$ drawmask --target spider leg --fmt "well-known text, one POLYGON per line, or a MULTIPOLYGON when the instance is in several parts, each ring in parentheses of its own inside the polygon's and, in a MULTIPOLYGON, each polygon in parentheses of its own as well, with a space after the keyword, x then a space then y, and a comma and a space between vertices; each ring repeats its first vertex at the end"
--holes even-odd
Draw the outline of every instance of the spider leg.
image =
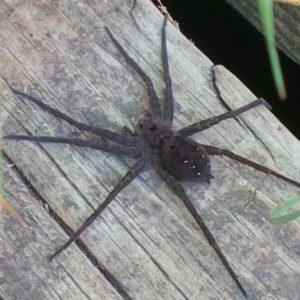
POLYGON ((163 23, 162 32, 162 54, 161 52, 162 57, 163 69, 165 84, 165 97, 163 107, 163 119, 169 122, 172 123, 173 119, 174 111, 174 100, 172 90, 172 81, 170 76, 168 60, 168 57, 166 41, 166 27, 168 16, 166 13, 165 18, 163 23))
POLYGON ((135 138, 130 136, 126 136, 113 132, 109 130, 96 127, 79 122, 73 119, 67 115, 52 107, 48 105, 42 101, 34 97, 22 92, 15 89, 10 86, 11 89, 15 95, 20 95, 36 104, 44 110, 50 113, 56 117, 60 118, 75 126, 77 128, 81 130, 87 131, 99 136, 109 139, 117 143, 124 145, 133 145, 135 142, 135 138))
POLYGON ((137 134, 131 130, 128 126, 123 126, 121 131, 123 135, 128 136, 133 136, 133 137, 137 136, 137 134))
POLYGON ((140 155, 139 151, 133 145, 132 147, 121 145, 115 144, 104 139, 100 139, 86 140, 75 138, 54 137, 46 136, 38 136, 16 135, 9 135, 4 137, 4 139, 7 139, 19 141, 23 140, 28 141, 32 141, 50 143, 61 143, 79 146, 80 147, 85 147, 100 150, 111 153, 119 155, 125 155, 133 157, 136 157, 140 155))
POLYGON ((115 46, 125 59, 128 64, 129 65, 140 75, 147 87, 148 93, 150 99, 150 103, 151 105, 153 118, 158 118, 162 116, 161 107, 151 79, 149 77, 140 67, 127 53, 124 49, 117 41, 114 37, 110 30, 106 27, 105 28, 110 38, 115 46))
POLYGON ((270 105, 262 98, 260 98, 246 105, 239 108, 239 109, 227 112, 223 114, 218 115, 208 119, 200 121, 184 128, 178 131, 179 134, 183 136, 189 136, 201 131, 202 131, 215 125, 219 123, 224 120, 235 117, 238 115, 259 105, 264 105, 268 108, 271 109, 270 105))
POLYGON ((91 224, 101 213, 115 198, 120 191, 122 190, 143 171, 145 165, 145 161, 143 159, 139 159, 133 167, 131 167, 124 177, 123 177, 110 193, 104 201, 98 207, 75 232, 71 235, 66 243, 57 250, 54 254, 49 257, 49 260, 51 260, 68 247, 71 243, 75 241, 86 228, 91 225, 91 224))
POLYGON ((195 208, 193 204, 186 194, 182 186, 178 180, 177 180, 164 169, 162 165, 159 165, 155 168, 161 177, 167 184, 183 202, 186 207, 193 217, 201 229, 205 237, 221 261, 232 278, 236 283, 238 287, 245 297, 248 297, 244 289, 237 276, 218 245, 214 237, 199 214, 195 208))
POLYGON ((298 187, 300 187, 300 183, 277 172, 261 165, 241 156, 238 155, 228 150, 215 147, 207 145, 200 145, 202 146, 206 149, 209 154, 214 155, 223 155, 229 157, 234 160, 241 162, 255 169, 263 172, 267 174, 270 174, 281 179, 294 185, 298 187))

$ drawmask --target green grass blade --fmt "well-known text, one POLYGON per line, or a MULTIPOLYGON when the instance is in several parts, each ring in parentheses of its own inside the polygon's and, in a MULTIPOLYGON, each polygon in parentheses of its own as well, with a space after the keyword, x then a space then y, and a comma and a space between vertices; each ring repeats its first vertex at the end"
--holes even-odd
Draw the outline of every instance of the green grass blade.
POLYGON ((282 205, 274 207, 269 213, 269 217, 271 222, 274 224, 280 224, 288 222, 297 218, 300 216, 300 196, 295 196, 297 197, 292 198, 287 201, 282 205))
POLYGON ((261 18, 262 26, 264 32, 266 43, 268 53, 270 61, 271 67, 272 72, 275 83, 276 88, 279 95, 280 99, 286 99, 286 90, 282 73, 278 53, 275 44, 275 40, 273 20, 273 4, 272 0, 258 0, 258 7, 261 18))

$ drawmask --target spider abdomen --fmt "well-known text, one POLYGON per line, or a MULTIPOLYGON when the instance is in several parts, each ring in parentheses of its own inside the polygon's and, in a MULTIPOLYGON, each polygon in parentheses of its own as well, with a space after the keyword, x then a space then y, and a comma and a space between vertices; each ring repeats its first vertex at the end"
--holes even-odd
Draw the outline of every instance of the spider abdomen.
POLYGON ((163 165, 168 172, 176 178, 180 180, 203 180, 209 182, 212 177, 211 172, 210 163, 207 151, 200 145, 196 142, 188 138, 180 136, 171 136, 171 137, 164 139, 161 150, 161 160, 163 165))

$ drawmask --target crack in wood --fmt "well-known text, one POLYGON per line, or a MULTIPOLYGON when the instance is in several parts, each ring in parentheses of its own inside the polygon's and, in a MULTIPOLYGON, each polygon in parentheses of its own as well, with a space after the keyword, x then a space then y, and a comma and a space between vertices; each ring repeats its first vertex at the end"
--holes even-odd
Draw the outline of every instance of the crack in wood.
MULTIPOLYGON (((69 236, 74 232, 51 207, 48 203, 42 196, 35 188, 22 172, 16 165, 14 161, 3 151, 3 155, 6 160, 11 164, 13 169, 16 171, 20 178, 35 197, 34 198, 40 203, 42 203, 45 210, 48 214, 60 227, 65 233, 69 236)), ((113 275, 109 271, 106 267, 103 266, 96 257, 90 250, 84 242, 79 238, 75 242, 77 246, 80 250, 85 256, 96 268, 110 283, 121 296, 126 300, 132 299, 118 279, 113 275)))

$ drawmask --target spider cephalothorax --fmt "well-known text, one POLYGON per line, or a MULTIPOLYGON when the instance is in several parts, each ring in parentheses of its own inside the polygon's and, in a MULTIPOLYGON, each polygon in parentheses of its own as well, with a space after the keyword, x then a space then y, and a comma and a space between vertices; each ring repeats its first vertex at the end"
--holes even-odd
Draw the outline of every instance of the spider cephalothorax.
POLYGON ((146 116, 138 122, 136 130, 139 138, 138 141, 143 144, 138 146, 144 153, 145 148, 154 153, 159 153, 164 140, 170 137, 173 133, 169 125, 161 119, 153 120, 152 116, 146 116))
POLYGON ((171 129, 169 124, 160 118, 155 120, 154 121, 151 115, 141 119, 137 124, 138 142, 138 147, 143 154, 153 155, 155 164, 159 159, 168 172, 176 178, 180 180, 196 180, 210 182, 210 179, 214 177, 211 174, 209 157, 207 151, 201 145, 189 138, 179 135, 171 129))
POLYGON ((83 147, 87 147, 104 151, 118 155, 125 155, 137 158, 136 162, 114 188, 107 197, 79 228, 76 232, 72 234, 67 242, 49 258, 52 259, 79 237, 79 236, 113 200, 115 196, 148 166, 153 166, 169 187, 182 201, 202 230, 208 241, 243 294, 246 296, 246 292, 235 273, 193 204, 186 194, 179 180, 203 180, 209 182, 212 177, 210 167, 209 155, 223 155, 266 173, 273 175, 299 187, 300 183, 261 165, 227 150, 208 145, 201 145, 192 140, 189 136, 213 126, 226 119, 234 117, 250 109, 262 104, 268 106, 263 99, 258 99, 234 111, 230 111, 220 115, 196 123, 177 131, 172 130, 174 103, 171 79, 169 71, 166 43, 166 31, 167 15, 162 26, 162 59, 165 84, 165 95, 163 103, 160 103, 155 91, 151 80, 116 40, 108 28, 105 28, 111 40, 130 66, 141 76, 147 88, 150 102, 151 110, 145 117, 141 118, 136 127, 136 132, 132 132, 128 129, 122 133, 118 133, 105 129, 84 124, 75 120, 34 97, 11 88, 15 95, 19 95, 33 102, 43 109, 64 120, 81 130, 89 131, 98 137, 92 140, 85 140, 77 138, 72 138, 41 136, 10 135, 3 138, 7 139, 69 144, 83 147))

